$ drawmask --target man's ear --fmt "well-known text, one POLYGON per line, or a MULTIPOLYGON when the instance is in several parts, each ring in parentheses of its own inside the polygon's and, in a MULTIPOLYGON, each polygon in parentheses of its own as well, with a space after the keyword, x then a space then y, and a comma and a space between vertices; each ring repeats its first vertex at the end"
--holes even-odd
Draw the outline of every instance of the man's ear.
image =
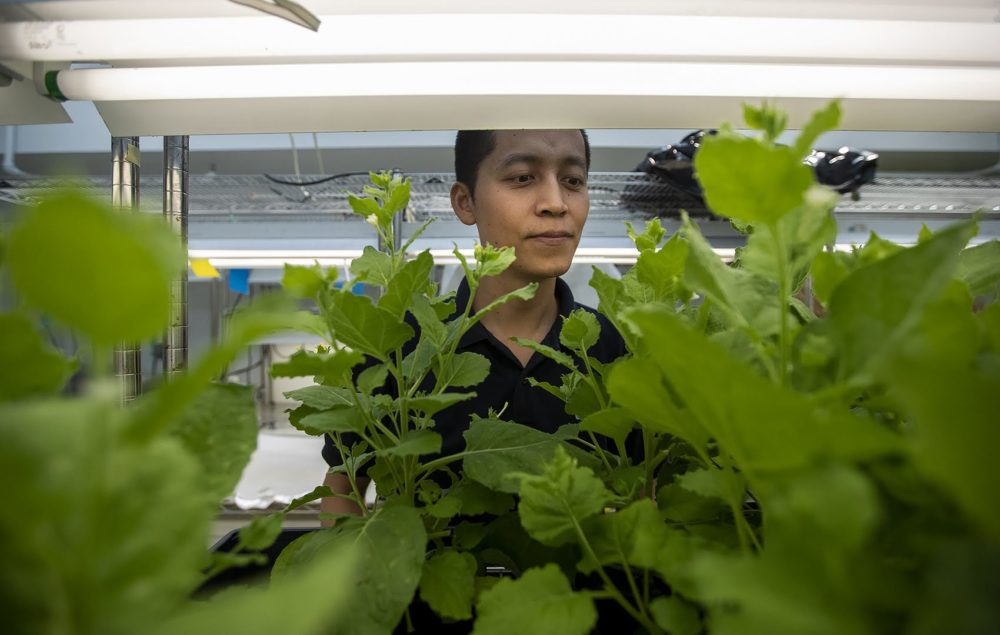
POLYGON ((455 182, 452 187, 450 193, 451 202, 454 213, 461 222, 466 225, 476 225, 476 220, 474 210, 475 206, 473 198, 467 185, 460 182, 455 182))

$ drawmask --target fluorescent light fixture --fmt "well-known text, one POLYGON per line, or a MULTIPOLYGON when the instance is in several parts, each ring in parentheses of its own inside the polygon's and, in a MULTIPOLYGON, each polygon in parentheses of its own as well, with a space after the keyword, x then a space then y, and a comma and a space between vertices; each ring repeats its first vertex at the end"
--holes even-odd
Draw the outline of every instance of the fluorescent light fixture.
POLYGON ((326 250, 304 251, 270 250, 197 249, 188 251, 188 259, 205 259, 217 269, 256 269, 283 268, 285 264, 308 266, 316 264, 326 267, 343 267, 362 254, 362 250, 326 250))
POLYGON ((994 23, 970 21, 878 20, 669 15, 670 8, 652 12, 633 6, 611 14, 603 2, 599 10, 583 5, 570 14, 541 13, 533 6, 529 12, 451 13, 376 15, 321 15, 325 27, 315 34, 276 20, 254 16, 151 19, 74 20, 0 23, 0 59, 40 61, 102 60, 113 64, 120 61, 137 66, 171 64, 428 61, 528 59, 664 61, 668 60, 785 61, 807 60, 817 62, 989 64, 1000 61, 1000 43, 994 23))
POLYGON ((55 76, 59 94, 70 100, 91 100, 95 102, 346 97, 525 96, 570 97, 662 97, 829 98, 836 93, 847 99, 1000 101, 1000 68, 963 68, 936 66, 914 66, 724 63, 663 62, 637 63, 608 61, 570 62, 502 62, 401 62, 397 63, 280 65, 84 69, 60 71, 55 76))

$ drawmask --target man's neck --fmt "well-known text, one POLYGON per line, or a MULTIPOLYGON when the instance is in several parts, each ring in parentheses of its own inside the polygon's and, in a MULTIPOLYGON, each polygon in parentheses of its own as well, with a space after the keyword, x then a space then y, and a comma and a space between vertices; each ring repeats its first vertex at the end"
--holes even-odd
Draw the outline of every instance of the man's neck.
MULTIPOLYGON (((510 346, 509 337, 519 337, 539 341, 548 333, 558 316, 558 303, 555 296, 555 278, 548 278, 538 282, 539 286, 533 298, 526 300, 513 299, 500 306, 483 318, 482 323, 490 332, 506 345, 510 346)), ((484 278, 481 282, 473 303, 474 310, 479 310, 503 295, 525 286, 527 282, 505 272, 499 276, 484 278)))

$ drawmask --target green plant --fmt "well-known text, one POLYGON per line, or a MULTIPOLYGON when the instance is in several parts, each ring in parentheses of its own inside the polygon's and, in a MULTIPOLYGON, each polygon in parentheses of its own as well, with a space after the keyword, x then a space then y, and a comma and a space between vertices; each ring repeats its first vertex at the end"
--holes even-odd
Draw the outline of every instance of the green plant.
MULTIPOLYGON (((277 329, 301 326, 304 318, 273 297, 233 317, 224 342, 172 382, 147 393, 127 409, 120 408, 117 382, 110 376, 111 348, 116 341, 158 337, 167 324, 171 282, 187 264, 178 239, 162 221, 149 215, 121 213, 69 189, 48 197, 35 207, 19 210, 17 220, 3 238, 0 272, 20 306, 0 316, 0 474, 4 485, 0 521, 0 598, 7 630, 22 633, 183 633, 236 629, 242 632, 318 632, 347 596, 343 581, 352 575, 353 557, 349 550, 330 554, 294 580, 267 590, 234 591, 207 603, 187 599, 207 575, 209 527, 223 498, 231 493, 256 444, 257 418, 249 388, 210 382, 237 353, 255 339, 277 329), (37 326, 43 317, 75 332, 84 343, 77 359, 68 359, 48 343, 37 326), (321 594, 325 599, 288 616, 280 611, 289 601, 321 594), (80 368, 84 384, 77 395, 62 391, 71 373, 80 368)), ((259 555, 247 554, 228 563, 259 559, 259 555)))
MULTIPOLYGON (((587 357, 598 325, 584 313, 573 314, 562 327, 561 351, 522 341, 567 367, 562 384, 541 386, 561 398, 580 422, 551 436, 492 415, 470 422, 464 452, 426 460, 439 446, 432 415, 464 396, 448 389, 475 386, 487 372, 481 361, 453 356, 453 343, 472 316, 465 307, 454 308, 428 283, 431 257, 369 251, 351 267, 355 277, 385 289, 378 302, 334 290, 332 274, 317 268, 288 268, 285 287, 317 301, 331 344, 317 353, 301 353, 278 374, 315 375, 319 385, 289 394, 305 404, 291 414, 293 422, 312 434, 333 434, 346 460, 342 470, 352 478, 365 463, 386 499, 384 508, 303 539, 279 563, 283 575, 330 544, 355 543, 369 572, 342 632, 391 632, 417 594, 446 621, 475 617, 474 632, 589 633, 601 612, 618 611, 640 631, 682 633, 992 632, 1000 621, 994 600, 1000 579, 1000 473, 991 455, 1000 440, 995 423, 1000 385, 1000 255, 996 241, 966 249, 976 222, 960 222, 904 248, 876 237, 849 253, 826 250, 836 237, 833 194, 816 184, 801 160, 821 133, 837 125, 841 113, 836 101, 812 117, 792 146, 776 145, 786 118, 771 106, 744 109, 748 127, 761 131, 758 138, 739 136, 727 127, 704 143, 695 165, 710 207, 749 235, 732 266, 721 261, 690 219, 663 245, 664 232, 657 220, 629 233, 640 252, 636 266, 620 281, 595 272, 592 282, 606 314, 628 341, 632 355, 607 366, 587 357), (514 578, 487 578, 486 565, 508 567, 514 578), (346 431, 361 435, 365 442, 348 448, 338 437, 346 431), (444 470, 452 485, 444 492, 429 475, 444 470), (402 354, 416 323, 420 338, 406 355, 402 354), (808 278, 816 297, 802 293, 808 278), (374 359, 362 372, 362 353, 374 359)), ((389 239, 391 215, 405 207, 406 182, 377 174, 366 198, 352 198, 352 205, 389 239)), ((470 281, 504 265, 510 254, 482 248, 466 271, 470 281)))

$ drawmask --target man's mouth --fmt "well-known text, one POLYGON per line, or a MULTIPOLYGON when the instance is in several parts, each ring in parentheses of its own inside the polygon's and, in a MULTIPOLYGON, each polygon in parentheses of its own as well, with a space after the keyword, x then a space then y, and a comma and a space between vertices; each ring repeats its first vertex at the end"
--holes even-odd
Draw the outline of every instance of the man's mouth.
POLYGON ((548 231, 535 234, 529 235, 529 239, 534 240, 542 244, 552 246, 559 246, 563 245, 572 239, 572 233, 565 231, 548 231))

